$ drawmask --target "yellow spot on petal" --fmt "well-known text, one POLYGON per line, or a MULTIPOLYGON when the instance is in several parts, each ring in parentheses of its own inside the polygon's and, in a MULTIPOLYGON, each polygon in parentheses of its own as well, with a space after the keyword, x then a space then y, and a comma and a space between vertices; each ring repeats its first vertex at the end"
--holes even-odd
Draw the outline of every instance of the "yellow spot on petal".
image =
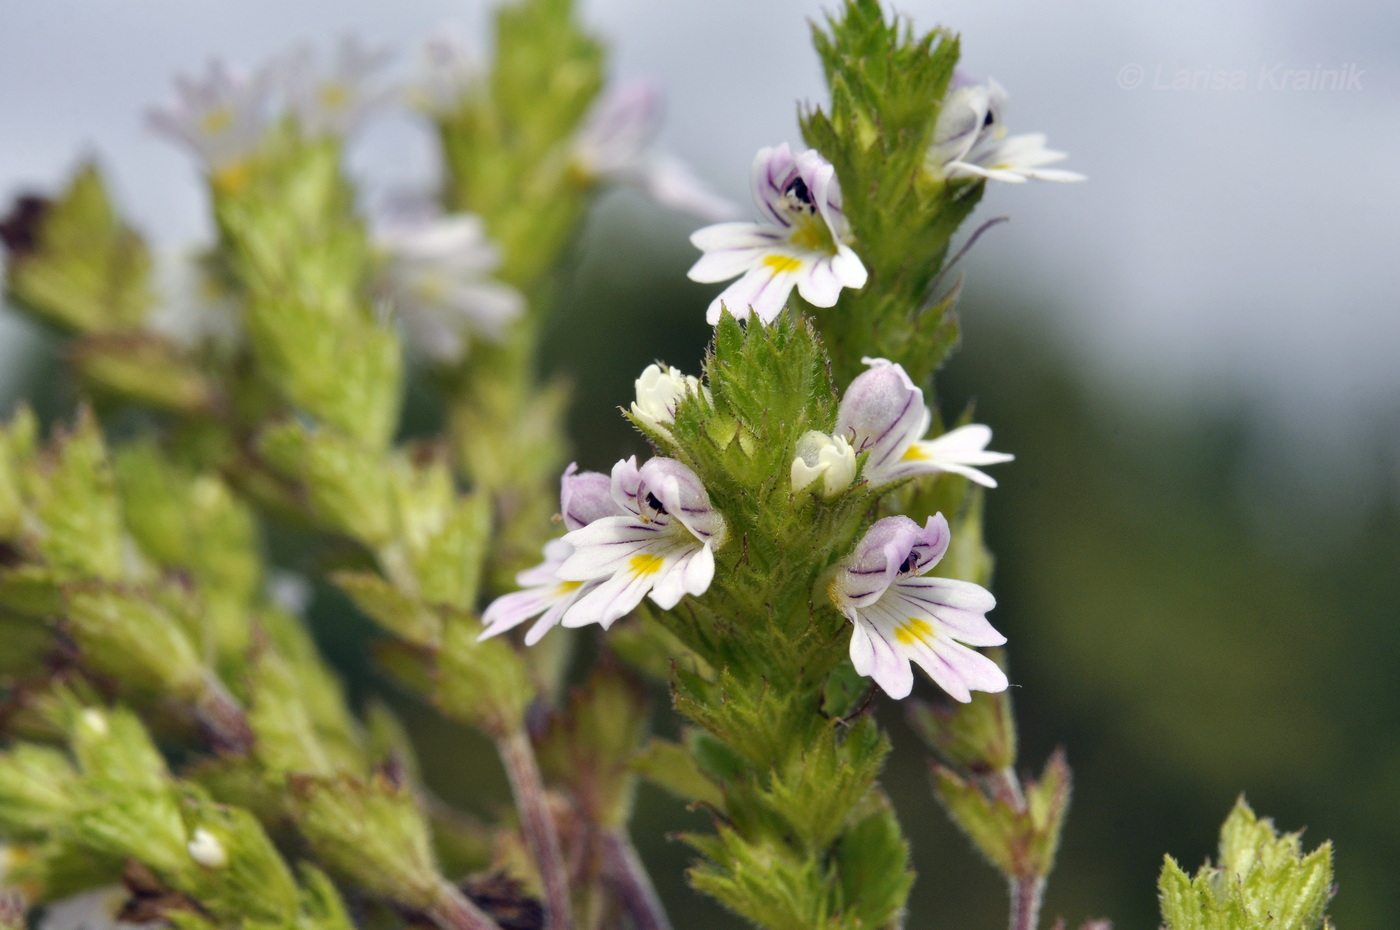
POLYGON ((338 82, 327 82, 320 85, 317 95, 322 108, 332 112, 341 110, 347 107, 351 101, 352 95, 350 90, 345 84, 338 82))
POLYGON ((775 254, 767 256, 763 260, 763 264, 778 273, 797 271, 802 267, 802 260, 788 256, 775 254))
POLYGON ((798 221, 789 239, 796 245, 804 249, 834 254, 836 250, 831 234, 823 220, 814 215, 810 215, 798 221))
POLYGON ((660 556, 645 554, 640 554, 632 557, 629 561, 629 567, 637 576, 644 576, 654 574, 659 571, 664 563, 664 559, 660 556))
POLYGON ((234 110, 230 107, 225 106, 213 109, 204 114, 198 121, 198 125, 201 132, 208 136, 220 135, 231 127, 235 118, 234 110))
POLYGON ((935 632, 933 627, 925 620, 911 617, 907 621, 897 627, 895 633, 897 641, 902 645, 908 646, 918 642, 926 644, 934 638, 935 632))
POLYGON ((557 593, 561 595, 570 593, 576 590, 585 583, 582 581, 571 581, 560 581, 556 588, 557 593))
POLYGON ((224 194, 236 194, 248 185, 249 173, 246 163, 242 161, 238 161, 225 166, 214 172, 211 179, 213 186, 217 192, 224 194))

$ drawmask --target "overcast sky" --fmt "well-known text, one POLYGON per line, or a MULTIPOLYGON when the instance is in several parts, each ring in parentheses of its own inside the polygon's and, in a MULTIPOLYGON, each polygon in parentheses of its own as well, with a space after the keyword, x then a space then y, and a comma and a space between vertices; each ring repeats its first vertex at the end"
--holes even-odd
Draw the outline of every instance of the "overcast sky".
MULTIPOLYGON (((1263 399, 1304 434, 1342 437, 1379 411, 1400 408, 1400 87, 1400 4, 1369 0, 1329 3, 1188 0, 1178 4, 917 2, 899 4, 921 27, 942 23, 963 33, 965 66, 1008 87, 1011 131, 1043 131, 1091 181, 1080 185, 993 185, 982 215, 1010 214, 1014 221, 983 240, 969 266, 969 287, 993 287, 999 273, 1044 291, 1060 337, 1080 347, 1090 370, 1129 375, 1139 391, 1196 399, 1227 388, 1263 399), (1350 89, 1302 90, 1285 86, 1285 71, 1350 70, 1350 89), (1225 89, 1168 89, 1178 71, 1219 70, 1225 89)), ((142 128, 142 110, 169 97, 172 74, 199 70, 210 55, 251 64, 294 43, 353 32, 400 49, 403 73, 409 73, 423 38, 446 27, 479 41, 487 6, 477 0, 319 0, 122 0, 0 0, 0 196, 59 182, 82 150, 98 151, 114 177, 125 211, 159 242, 171 245, 208 234, 191 160, 142 128)), ((612 43, 616 75, 657 79, 668 91, 670 119, 663 139, 725 193, 744 199, 748 164, 759 146, 797 139, 793 101, 822 99, 820 76, 803 21, 823 7, 803 0, 594 0, 583 5, 587 20, 612 43)), ((376 125, 361 141, 355 164, 381 182, 421 180, 431 173, 430 145, 407 120, 376 125)))

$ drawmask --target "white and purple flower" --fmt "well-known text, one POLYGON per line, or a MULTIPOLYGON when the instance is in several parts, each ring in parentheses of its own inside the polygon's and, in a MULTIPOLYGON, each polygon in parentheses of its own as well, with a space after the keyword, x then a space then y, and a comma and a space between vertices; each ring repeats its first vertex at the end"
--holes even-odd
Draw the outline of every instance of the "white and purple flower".
POLYGON ((843 288, 860 288, 867 282, 867 269, 849 245, 851 231, 842 209, 842 198, 834 167, 814 149, 795 154, 785 145, 760 150, 752 168, 753 197, 765 221, 760 223, 731 222, 705 227, 692 234, 691 243, 705 253, 687 273, 692 280, 704 283, 720 282, 742 275, 709 304, 707 319, 712 325, 719 322, 722 305, 740 320, 754 313, 765 323, 771 322, 782 310, 794 286, 807 302, 818 307, 832 307, 843 288))
POLYGON ((149 110, 146 121, 152 129, 185 145, 192 151, 212 177, 233 171, 258 145, 269 122, 269 105, 284 66, 280 60, 268 64, 245 76, 233 73, 218 60, 212 60, 203 79, 176 76, 177 101, 173 105, 149 110))
POLYGON ((858 453, 869 452, 861 475, 875 488, 918 475, 948 472, 959 474, 978 484, 995 488, 998 482, 977 467, 1011 461, 1014 456, 985 449, 991 439, 991 428, 981 424, 964 425, 933 439, 923 440, 932 422, 932 415, 924 402, 922 389, 915 386, 901 365, 882 359, 864 358, 870 369, 857 377, 848 388, 840 403, 834 435, 846 438, 858 453))
POLYGON ((931 145, 925 159, 925 166, 938 176, 950 179, 978 177, 1021 184, 1029 179, 1068 182, 1085 180, 1082 174, 1043 167, 1065 159, 1067 154, 1046 148, 1045 134, 1008 135, 1003 120, 1007 96, 1005 91, 993 78, 981 85, 958 73, 942 102, 931 145))
POLYGON ((375 234, 376 243, 386 256, 381 286, 401 320, 408 342, 425 357, 448 364, 462 359, 472 336, 496 342, 503 338, 509 324, 524 312, 525 298, 513 288, 489 277, 502 261, 499 251, 487 238, 483 222, 472 214, 455 214, 442 217, 401 220, 383 223, 375 234))
POLYGON ((709 495, 693 471, 676 460, 654 457, 639 469, 634 457, 616 463, 611 476, 611 498, 625 513, 598 519, 562 538, 575 549, 556 570, 556 577, 567 581, 600 582, 570 606, 561 619, 564 626, 575 627, 597 622, 606 628, 633 609, 647 595, 664 610, 675 606, 685 594, 698 595, 707 590, 715 573, 714 549, 723 544, 728 529, 722 515, 711 506, 709 495))
POLYGON ((572 141, 571 166, 589 184, 600 181, 629 183, 640 188, 660 204, 712 221, 732 218, 738 211, 732 203, 712 191, 679 159, 655 150, 653 143, 659 130, 662 99, 659 89, 649 82, 639 81, 621 85, 604 93, 588 115, 572 141))
MULTIPOLYGON (((487 608, 482 618, 486 628, 479 638, 486 639, 511 629, 535 617, 540 617, 526 633, 525 645, 534 645, 551 629, 558 625, 564 614, 577 600, 601 584, 603 580, 581 581, 560 580, 557 571, 574 551, 573 545, 564 539, 554 539, 544 546, 544 562, 517 574, 516 581, 524 589, 497 598, 487 608)), ((560 512, 565 526, 571 531, 581 529, 599 519, 626 513, 612 498, 610 477, 599 472, 578 472, 576 464, 570 464, 561 478, 560 512)))
POLYGON ((353 35, 346 35, 339 43, 328 67, 322 68, 309 50, 302 49, 294 59, 290 84, 290 100, 303 128, 308 135, 345 137, 352 133, 368 115, 392 102, 398 95, 397 89, 373 86, 374 75, 383 69, 392 56, 388 49, 366 47, 353 35))
POLYGON ((940 577, 923 577, 941 560, 951 540, 946 520, 940 514, 929 518, 924 528, 905 516, 886 517, 873 524, 846 559, 838 564, 827 590, 832 603, 854 626, 849 652, 856 672, 874 679, 892 699, 908 697, 914 684, 911 663, 917 664, 942 688, 957 701, 968 702, 972 691, 998 692, 1008 688, 1008 679, 995 662, 968 647, 1001 645, 1007 640, 989 624, 984 614, 996 605, 990 592, 973 583, 940 577))

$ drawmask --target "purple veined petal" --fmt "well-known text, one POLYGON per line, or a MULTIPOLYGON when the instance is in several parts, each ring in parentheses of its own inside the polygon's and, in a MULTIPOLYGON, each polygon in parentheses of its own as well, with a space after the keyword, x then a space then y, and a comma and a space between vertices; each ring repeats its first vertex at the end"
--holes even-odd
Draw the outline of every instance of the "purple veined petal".
POLYGON ((928 153, 928 161, 941 168, 964 157, 976 141, 986 119, 990 102, 990 96, 986 87, 981 85, 952 87, 943 100, 935 127, 932 144, 928 153))
POLYGON ((526 635, 526 645, 533 645, 551 628, 557 624, 567 608, 575 602, 592 582, 571 582, 552 579, 545 584, 500 596, 489 605, 482 618, 485 628, 477 639, 484 640, 514 628, 536 616, 541 616, 526 635))
POLYGON ((990 488, 998 486, 996 480, 974 467, 1002 463, 1015 460, 1012 454, 989 451, 985 447, 991 440, 991 429, 983 424, 967 424, 933 439, 915 442, 906 449, 900 460, 891 467, 891 472, 901 477, 942 472, 950 472, 962 475, 977 483, 990 488))
POLYGON ((692 540, 692 544, 686 547, 675 549, 665 557, 664 564, 654 575, 649 596, 661 609, 669 609, 675 607, 687 592, 686 587, 686 578, 687 570, 697 554, 706 549, 697 541, 692 540))
POLYGON ((765 259, 728 287, 711 303, 706 321, 715 326, 719 321, 721 303, 738 319, 746 319, 751 312, 759 317, 765 324, 770 323, 781 313, 796 282, 795 271, 801 268, 800 260, 790 259, 798 264, 796 269, 777 270, 765 259))
POLYGON ((836 243, 840 243, 849 236, 849 225, 843 212, 840 187, 835 174, 835 168, 827 160, 814 150, 808 150, 799 157, 799 165, 804 181, 807 185, 818 214, 826 225, 836 243))
POLYGON ((932 569, 943 557, 951 541, 951 532, 945 517, 939 512, 927 518, 925 526, 919 529, 909 553, 914 559, 913 574, 921 575, 932 569))
POLYGON ((610 477, 599 472, 587 471, 579 472, 576 463, 570 463, 561 477, 560 510, 565 526, 570 530, 577 530, 603 517, 620 515, 624 513, 612 498, 610 477))
POLYGON ((852 619, 854 625, 850 647, 851 660, 857 673, 871 678, 893 699, 903 699, 911 693, 913 685, 913 675, 908 658, 897 649, 894 642, 880 629, 862 617, 858 616, 852 619))
POLYGON ((673 529, 659 524, 641 522, 636 516, 602 517, 562 538, 576 549, 557 569, 556 574, 560 579, 582 581, 607 576, 627 569, 636 559, 650 559, 650 553, 670 548, 673 529))
POLYGON ((775 228, 749 223, 723 223, 704 228, 691 235, 691 242, 705 252, 687 272, 689 279, 703 283, 712 283, 729 280, 762 263, 765 256, 784 240, 775 228))
POLYGON ((718 222, 732 219, 740 214, 739 208, 731 201, 715 192, 686 164, 679 159, 668 155, 654 155, 644 166, 640 181, 651 197, 662 205, 685 212, 704 220, 718 222))
POLYGON ((662 96, 659 88, 649 81, 634 81, 609 90, 590 112, 576 138, 575 145, 578 157, 590 171, 600 175, 639 169, 644 150, 655 136, 660 123, 662 96))
POLYGON ((977 585, 953 579, 924 577, 898 579, 881 601, 892 614, 927 619, 952 638, 971 646, 997 646, 1006 643, 1006 637, 994 628, 984 615, 995 606, 995 600, 989 592, 977 585))
POLYGON ((715 572, 715 562, 713 550, 715 544, 713 540, 705 542, 702 547, 688 562, 685 568, 684 581, 684 586, 686 593, 696 596, 703 594, 712 583, 715 572))
POLYGON ((751 171, 751 184, 754 200, 764 218, 774 225, 786 229, 793 225, 785 210, 783 202, 787 187, 797 175, 796 160, 786 142, 776 147, 763 148, 757 153, 751 171))
POLYGON ((958 701, 966 703, 971 700, 971 691, 998 692, 1006 690, 1009 684, 1004 672, 989 658, 952 640, 941 639, 932 647, 922 648, 911 654, 911 660, 919 665, 932 680, 958 701))
POLYGON ((668 514, 680 522, 682 526, 703 543, 713 539, 718 543, 722 542, 726 526, 722 515, 712 507, 708 493, 697 475, 684 464, 673 459, 657 457, 648 461, 640 470, 640 477, 643 484, 660 502, 668 514))
POLYGON ((838 565, 829 592, 838 609, 844 611, 865 607, 878 601, 898 574, 904 561, 912 550, 921 530, 909 517, 895 516, 879 520, 868 529, 851 554, 838 565))
POLYGON ((645 596, 652 583, 651 579, 627 572, 620 572, 604 580, 577 601, 564 613, 561 622, 564 627, 574 628, 596 623, 607 629, 614 622, 635 608, 645 596))
POLYGON ((619 461, 613 466, 610 479, 610 494, 620 510, 640 517, 642 512, 640 500, 641 496, 641 479, 634 455, 619 461))
POLYGON ((835 433, 846 437, 857 451, 870 451, 862 474, 873 484, 887 483, 889 479, 885 473, 927 429, 929 414, 924 405, 923 392, 913 384, 901 366, 883 359, 866 359, 871 369, 857 377, 847 389, 839 407, 835 433))
POLYGON ((458 284, 450 288, 444 299, 444 307, 460 314, 470 325, 471 329, 492 341, 498 342, 505 337, 509 325, 523 313, 525 306, 524 296, 508 285, 485 281, 458 284))

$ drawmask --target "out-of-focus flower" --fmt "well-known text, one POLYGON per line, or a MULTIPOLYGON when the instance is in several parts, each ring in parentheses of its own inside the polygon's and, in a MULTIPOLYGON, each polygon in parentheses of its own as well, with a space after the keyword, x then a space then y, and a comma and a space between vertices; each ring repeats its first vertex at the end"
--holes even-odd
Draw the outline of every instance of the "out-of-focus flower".
POLYGON ((305 132, 312 136, 329 135, 344 137, 352 133, 367 116, 396 99, 398 92, 395 88, 374 85, 376 73, 381 71, 393 56, 388 48, 367 48, 355 35, 345 35, 339 43, 328 67, 322 69, 310 49, 302 49, 296 56, 291 69, 290 100, 305 132))
POLYGON ((802 491, 820 479, 822 496, 827 499, 835 498, 849 488, 856 475, 857 463, 855 450, 843 436, 833 436, 817 431, 809 431, 800 438, 796 446, 796 454, 791 467, 791 483, 794 492, 802 491))
POLYGON ((212 177, 229 181, 237 172, 240 164, 257 146, 268 123, 269 102, 285 66, 280 60, 266 64, 246 77, 233 74, 218 59, 210 62, 205 79, 176 78, 177 100, 173 105, 148 111, 147 120, 151 128, 189 147, 212 177))
POLYGON ((625 84, 605 92, 585 119, 572 142, 572 166, 575 172, 589 182, 601 181, 636 185, 661 204, 711 221, 731 218, 739 212, 733 204, 713 192, 678 158, 654 151, 653 143, 659 129, 662 100, 660 90, 649 82, 640 81, 625 84))
POLYGON ((732 222, 709 226, 692 233, 691 243, 705 253, 687 273, 692 280, 707 283, 723 281, 742 275, 709 304, 707 319, 712 325, 719 322, 722 305, 738 318, 747 318, 751 310, 765 323, 771 322, 782 310, 794 286, 805 300, 817 307, 833 307, 843 287, 861 288, 867 280, 867 269, 848 244, 851 233, 842 209, 841 191, 832 165, 813 149, 794 155, 786 145, 759 150, 752 169, 752 195, 765 221, 761 223, 732 222))
POLYGON ((155 254, 153 277, 159 301, 147 319, 148 327, 182 348, 192 349, 205 344, 213 343, 227 346, 237 341, 239 334, 239 314, 237 303, 231 294, 221 292, 206 271, 199 253, 190 251, 162 251, 155 254))
POLYGON ((1065 159, 1067 154, 1047 149, 1045 134, 1008 135, 1003 121, 1007 94, 993 78, 980 85, 958 74, 943 101, 925 163, 931 172, 950 179, 976 177, 1018 183, 1031 179, 1067 182, 1085 180, 1085 176, 1073 172, 1043 167, 1065 159))
POLYGON ((630 407, 633 416, 651 429, 664 433, 669 433, 668 427, 673 424, 677 406, 686 396, 702 394, 709 399, 709 391, 697 377, 685 374, 674 367, 652 364, 647 367, 635 382, 636 398, 630 407))
POLYGON ((852 663, 859 674, 872 677, 893 699, 908 697, 913 685, 911 662, 919 665, 948 694, 962 703, 971 700, 971 690, 995 692, 1007 689, 1008 679, 995 662, 967 647, 1001 645, 1007 640, 989 624, 984 614, 995 606, 995 599, 983 588, 970 582, 925 576, 943 556, 951 539, 946 521, 941 514, 929 518, 924 528, 905 516, 888 517, 873 524, 848 558, 838 564, 827 591, 832 602, 854 625, 850 649, 852 663))
POLYGON ((562 618, 563 626, 574 627, 598 622, 605 628, 637 606, 646 594, 664 610, 675 606, 685 594, 699 595, 709 588, 715 570, 714 549, 723 543, 728 528, 722 515, 711 506, 708 494, 696 474, 680 462, 666 458, 652 458, 639 469, 634 456, 613 466, 610 495, 625 515, 602 517, 562 538, 576 549, 556 571, 559 578, 578 581, 602 581, 569 608, 562 618))
POLYGON ((456 36, 444 34, 428 40, 424 50, 425 69, 422 79, 409 90, 409 98, 412 105, 430 114, 445 115, 456 110, 470 89, 480 84, 484 74, 479 62, 456 36))
POLYGON ((45 906, 44 913, 38 924, 38 930, 152 930, 166 925, 163 920, 137 923, 118 920, 118 916, 131 896, 127 889, 120 885, 107 885, 53 902, 45 906))
POLYGON ((376 231, 376 243, 386 256, 381 286, 400 317, 409 343, 424 356, 447 364, 463 358, 470 335, 497 342, 504 336, 507 325, 524 311, 524 297, 513 288, 488 277, 501 263, 500 251, 487 239, 482 221, 472 214, 456 214, 438 218, 387 223, 376 231))
MULTIPOLYGON (((561 580, 556 571, 574 551, 573 545, 563 539, 554 539, 544 545, 544 562, 517 574, 516 581, 523 589, 497 598, 487 608, 482 618, 486 627, 479 638, 486 639, 511 629, 536 616, 540 619, 526 632, 525 645, 534 645, 551 629, 558 625, 565 612, 580 598, 601 584, 601 580, 583 581, 561 580)), ((610 477, 597 472, 578 472, 576 464, 570 463, 561 480, 560 512, 567 530, 578 530, 601 518, 626 514, 612 498, 610 477)))
POLYGON ((902 366, 884 359, 864 358, 871 369, 857 377, 847 389, 838 410, 835 434, 847 438, 857 453, 869 452, 861 474, 875 488, 917 475, 952 471, 986 487, 996 487, 997 481, 976 467, 1012 461, 1013 455, 985 450, 991 438, 991 428, 981 424, 968 424, 930 440, 922 439, 932 423, 932 415, 924 403, 922 390, 914 385, 902 366))

